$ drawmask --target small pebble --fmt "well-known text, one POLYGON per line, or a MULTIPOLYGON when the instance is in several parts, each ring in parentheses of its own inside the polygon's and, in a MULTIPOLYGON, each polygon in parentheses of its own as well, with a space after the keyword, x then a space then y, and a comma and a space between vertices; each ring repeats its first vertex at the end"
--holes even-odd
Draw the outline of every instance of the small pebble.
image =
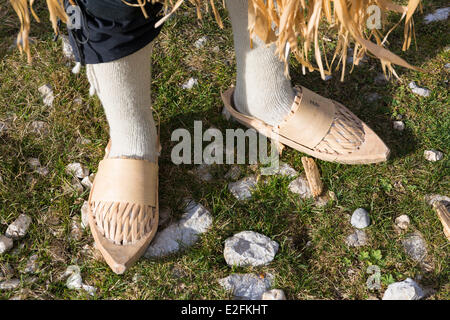
POLYGON ((24 214, 20 214, 18 218, 12 223, 9 225, 6 231, 5 235, 13 239, 19 239, 25 236, 31 223, 32 219, 28 215, 24 214))
POLYGON ((422 289, 414 280, 408 278, 403 281, 390 284, 386 290, 383 296, 382 300, 418 300, 424 297, 424 293, 422 289))
POLYGON ((353 213, 351 219, 351 223, 355 228, 362 229, 368 227, 370 224, 370 218, 369 214, 366 210, 362 208, 357 208, 353 213))
POLYGON ((442 8, 436 9, 433 13, 427 14, 424 18, 425 24, 428 24, 432 22, 438 21, 442 21, 447 19, 449 14, 450 14, 450 7, 445 7, 447 8, 442 8))
POLYGON ((196 167, 195 172, 196 174, 202 181, 209 182, 213 180, 213 177, 211 173, 210 174, 211 165, 205 164, 201 164, 196 167))
POLYGON ((12 249, 13 245, 13 240, 10 238, 3 235, 0 235, 0 254, 1 254, 5 253, 11 249, 12 249))
POLYGON ((27 262, 26 266, 24 270, 25 273, 34 273, 36 272, 38 267, 37 265, 38 255, 36 254, 34 255, 32 255, 27 262))
POLYGON ((413 81, 409 83, 409 87, 413 93, 423 97, 428 97, 430 94, 430 90, 429 90, 425 88, 418 87, 414 81, 413 81))
POLYGON ((426 160, 433 162, 439 161, 443 159, 443 153, 440 151, 432 149, 433 150, 425 150, 424 152, 424 156, 426 160))
POLYGON ((428 254, 427 252, 426 243, 422 236, 418 231, 413 233, 409 234, 402 240, 402 244, 407 255, 412 259, 417 262, 421 262, 426 260, 428 254))
POLYGON ((95 176, 93 173, 88 176, 84 177, 81 182, 81 185, 85 187, 88 190, 90 190, 92 187, 95 176))
POLYGON ((89 222, 88 218, 89 206, 88 201, 84 201, 82 206, 81 209, 81 226, 84 230, 87 226, 88 228, 89 222))
POLYGON ((278 243, 266 236, 252 231, 242 231, 225 240, 224 255, 226 263, 231 266, 255 266, 266 265, 274 259, 279 247, 278 243))
POLYGON ((299 195, 299 196, 304 199, 313 197, 310 189, 309 184, 305 176, 301 175, 290 183, 288 186, 289 190, 294 193, 299 195))
POLYGON ((408 216, 406 215, 401 215, 395 219, 395 223, 399 228, 403 230, 407 230, 410 224, 410 220, 408 216))
POLYGON ((269 274, 265 274, 264 276, 253 274, 232 274, 225 278, 220 279, 219 282, 220 285, 232 293, 235 299, 246 300, 261 300, 262 296, 266 291, 270 289, 273 281, 273 275, 269 274))
POLYGON ((256 187, 257 183, 257 180, 255 176, 249 176, 238 181, 230 183, 228 186, 229 191, 239 200, 243 200, 250 199, 252 195, 252 190, 256 187))
POLYGON ((206 43, 208 39, 208 37, 207 36, 203 36, 194 43, 194 46, 198 49, 202 48, 206 43))
POLYGON ((393 127, 395 130, 402 131, 405 129, 405 125, 403 121, 393 121, 393 127))
POLYGON ((273 290, 266 291, 262 296, 262 300, 286 300, 286 298, 283 290, 279 289, 271 289, 273 290))
POLYGON ((33 121, 31 124, 31 132, 43 135, 44 134, 48 133, 48 127, 46 122, 42 121, 33 121))
POLYGON ((0 290, 13 290, 19 287, 20 283, 20 280, 18 279, 9 279, 11 280, 7 280, 0 282, 0 290))
POLYGON ((193 88, 194 86, 198 84, 198 80, 194 78, 191 78, 181 86, 183 87, 181 88, 189 90, 193 88))
POLYGON ((47 84, 38 88, 39 93, 40 92, 43 99, 44 105, 51 107, 53 103, 54 99, 53 90, 51 86, 52 85, 47 84))
POLYGON ((89 169, 85 168, 79 163, 75 162, 77 163, 72 163, 66 166, 66 173, 71 174, 80 179, 82 179, 89 175, 89 169))
POLYGON ((351 234, 346 238, 345 242, 348 246, 353 247, 357 247, 364 246, 368 243, 368 239, 366 234, 364 230, 356 229, 355 228, 355 232, 351 234))

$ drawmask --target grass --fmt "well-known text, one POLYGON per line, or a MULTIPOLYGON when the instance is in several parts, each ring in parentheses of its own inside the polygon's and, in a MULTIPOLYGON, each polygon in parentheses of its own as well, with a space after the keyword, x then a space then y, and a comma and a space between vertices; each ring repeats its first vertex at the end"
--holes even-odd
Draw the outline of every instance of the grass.
MULTIPOLYGON (((53 36, 49 24, 34 25, 32 33, 34 64, 26 65, 26 58, 10 48, 18 29, 15 15, 5 1, 1 0, 0 24, 0 120, 8 123, 9 130, 0 137, 0 234, 21 213, 29 214, 34 220, 26 237, 16 242, 13 250, 0 256, 0 269, 11 268, 10 275, 22 281, 17 291, 0 291, 0 298, 7 299, 16 296, 26 299, 227 299, 232 297, 220 287, 216 280, 235 272, 269 272, 275 275, 274 287, 284 289, 288 299, 366 299, 371 296, 380 298, 389 283, 421 276, 420 284, 435 289, 429 299, 449 299, 449 247, 437 216, 425 202, 424 196, 431 193, 449 195, 449 128, 448 70, 443 67, 450 60, 448 23, 444 21, 425 25, 421 13, 415 19, 418 51, 413 47, 406 53, 400 52, 403 33, 400 27, 390 36, 390 48, 427 72, 423 73, 397 68, 401 80, 378 85, 373 79, 381 72, 379 63, 373 58, 347 75, 345 82, 340 82, 338 73, 328 82, 321 81, 318 72, 302 76, 296 62, 292 61, 291 74, 294 83, 303 85, 322 95, 342 102, 378 133, 391 149, 393 157, 383 164, 354 166, 317 161, 326 187, 336 193, 337 199, 320 210, 309 201, 301 201, 288 191, 289 178, 270 177, 267 184, 259 184, 251 200, 239 203, 227 190, 227 182, 223 177, 229 166, 216 166, 214 183, 204 183, 189 172, 194 166, 171 164, 170 153, 175 143, 170 141, 171 132, 179 127, 193 131, 193 120, 202 120, 204 129, 213 126, 222 130, 240 127, 221 118, 220 92, 232 85, 235 77, 234 55, 230 22, 225 18, 225 30, 220 30, 210 16, 198 23, 193 8, 186 9, 168 22, 156 42, 153 57, 153 74, 152 93, 155 108, 161 116, 162 154, 160 160, 160 207, 171 209, 175 220, 182 212, 180 199, 189 195, 209 209, 214 218, 213 226, 196 245, 184 252, 156 260, 142 259, 124 275, 115 275, 92 249, 93 240, 88 230, 77 240, 70 236, 72 221, 80 221, 80 207, 89 194, 67 190, 64 186, 71 179, 63 170, 68 163, 79 162, 95 172, 108 140, 108 126, 98 98, 88 96, 88 84, 85 74, 73 75, 62 55, 60 42, 51 42, 53 36), (280 244, 280 249, 273 262, 267 266, 255 268, 229 268, 223 257, 224 240, 242 230, 252 230, 267 235, 280 244), (433 270, 425 271, 406 255, 400 242, 404 235, 394 232, 394 219, 405 213, 411 218, 411 231, 419 230, 425 238, 433 270), (372 224, 367 230, 370 242, 368 247, 349 248, 343 242, 351 230, 349 216, 359 206, 371 211, 372 224), (81 291, 69 290, 60 276, 70 264, 80 265, 84 282, 99 288, 93 298, 81 291), (367 266, 375 264, 381 268, 382 288, 378 292, 367 289, 367 266), (46 83, 53 85, 55 100, 52 107, 44 106, 37 88, 46 83), (38 158, 51 172, 45 177, 35 174, 27 164, 28 157, 38 158), (413 95, 407 86, 410 80, 430 89, 432 93, 427 99, 413 95), (422 153, 429 148, 445 152, 444 160, 433 163, 425 160, 422 153), (39 269, 34 275, 22 273, 31 254, 38 254, 39 269), (48 123, 48 132, 43 134, 32 133, 30 125, 35 119, 48 123), (199 84, 188 92, 179 86, 191 77, 197 77, 199 84), (406 125, 405 132, 392 130, 392 122, 401 115, 406 125), (192 44, 204 34, 210 38, 204 48, 196 49, 192 44), (366 96, 374 91, 383 97, 372 103, 367 102, 366 96), (81 136, 92 141, 83 145, 76 142, 81 136)), ((301 153, 289 149, 280 159, 302 172, 301 153)), ((424 14, 446 5, 445 0, 424 3, 424 14)), ((38 4, 39 15, 45 20, 45 10, 38 4)))

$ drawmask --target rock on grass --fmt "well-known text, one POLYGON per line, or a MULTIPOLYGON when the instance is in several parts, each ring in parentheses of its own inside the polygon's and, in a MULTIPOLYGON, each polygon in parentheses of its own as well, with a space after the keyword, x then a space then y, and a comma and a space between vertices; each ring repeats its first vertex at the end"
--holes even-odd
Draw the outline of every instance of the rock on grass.
POLYGON ((233 266, 256 266, 265 265, 271 262, 274 258, 278 250, 279 246, 277 242, 273 241, 268 237, 264 235, 251 231, 242 231, 229 238, 225 241, 224 256, 228 265, 233 266))
POLYGON ((442 21, 447 19, 449 14, 450 14, 450 7, 444 7, 446 8, 442 8, 436 9, 433 13, 427 14, 424 18, 425 24, 428 24, 432 22, 438 21, 442 21))
POLYGON ((286 300, 286 297, 283 290, 279 289, 271 289, 273 290, 266 291, 262 296, 262 300, 286 300))
POLYGON ((424 292, 420 286, 413 280, 409 278, 405 280, 400 282, 396 282, 389 285, 384 294, 382 300, 418 300, 424 297, 424 292))
POLYGON ((21 214, 13 223, 9 225, 6 231, 5 235, 13 239, 19 239, 25 236, 31 223, 31 217, 25 214, 21 214))
POLYGON ((20 280, 18 279, 9 279, 11 280, 7 280, 0 282, 0 290, 13 290, 18 288, 20 284, 20 280))
POLYGON ((229 191, 239 200, 245 200, 251 198, 252 194, 252 190, 256 187, 257 181, 256 177, 254 176, 249 176, 238 181, 230 183, 228 186, 229 191))
POLYGON ((76 163, 72 163, 66 166, 66 173, 71 174, 80 179, 82 179, 89 175, 89 169, 85 168, 79 163, 75 162, 76 163))
POLYGON ((350 234, 346 239, 345 242, 348 246, 353 247, 358 247, 367 245, 368 241, 367 235, 366 234, 364 230, 356 229, 355 229, 354 233, 350 234))
POLYGON ((267 274, 262 277, 254 274, 233 274, 225 278, 218 280, 220 285, 227 290, 231 292, 236 299, 247 300, 260 300, 265 292, 271 287, 272 283, 274 277, 271 274, 267 274))
POLYGON ((11 249, 12 249, 13 245, 13 240, 10 238, 3 235, 0 235, 0 254, 1 254, 5 253, 11 249))
POLYGON ((369 214, 366 210, 362 208, 357 208, 353 213, 351 218, 351 222, 352 226, 356 228, 361 229, 368 227, 370 224, 370 218, 369 214))
POLYGON ((424 88, 417 86, 415 82, 413 81, 409 83, 409 87, 414 94, 424 97, 428 97, 430 94, 431 93, 429 89, 424 88))
POLYGON ((435 150, 431 149, 433 150, 425 150, 424 152, 424 156, 426 160, 433 162, 439 161, 443 159, 443 154, 441 151, 435 150))
POLYGON ((180 221, 174 223, 156 234, 155 238, 148 248, 145 254, 146 258, 165 256, 169 254, 174 253, 182 249, 193 245, 198 239, 201 234, 206 232, 210 227, 212 223, 212 217, 208 210, 201 205, 192 201, 188 204, 180 221))
POLYGON ((402 244, 405 250, 405 251, 411 258, 412 259, 417 262, 421 262, 426 259, 427 255, 427 252, 426 243, 420 233, 416 232, 415 232, 408 235, 402 240, 402 244))

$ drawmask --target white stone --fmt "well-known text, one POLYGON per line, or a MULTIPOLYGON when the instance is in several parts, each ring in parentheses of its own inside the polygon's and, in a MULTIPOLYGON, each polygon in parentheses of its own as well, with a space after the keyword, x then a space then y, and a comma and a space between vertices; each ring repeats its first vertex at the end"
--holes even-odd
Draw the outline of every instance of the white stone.
POLYGON ((182 87, 184 89, 190 90, 191 89, 196 85, 198 84, 198 80, 194 78, 191 77, 188 81, 183 84, 182 87))
POLYGON ((298 172, 288 164, 283 162, 280 162, 278 167, 274 172, 274 174, 289 177, 294 177, 298 175, 298 172))
POLYGON ((208 37, 206 36, 204 36, 200 38, 194 43, 194 46, 198 49, 202 48, 206 43, 208 41, 208 37))
POLYGON ((2 121, 0 121, 0 136, 7 131, 8 127, 7 123, 2 121))
POLYGON ((393 121, 393 127, 395 130, 402 131, 405 129, 405 125, 403 121, 393 121))
POLYGON ((74 217, 72 220, 70 236, 71 236, 71 238, 77 241, 81 240, 83 233, 81 225, 78 221, 77 217, 74 217))
POLYGON ((60 35, 62 46, 63 54, 65 58, 71 60, 75 60, 75 58, 72 47, 70 44, 68 37, 69 36, 64 35, 60 35))
POLYGON ((231 193, 239 200, 243 200, 250 199, 252 195, 252 190, 256 187, 257 183, 257 180, 255 176, 249 176, 235 182, 229 183, 228 188, 231 193))
POLYGON ((46 134, 48 131, 47 127, 48 127, 46 122, 42 121, 33 121, 31 124, 31 131, 38 134, 46 134))
POLYGON ((424 18, 425 23, 428 24, 432 22, 445 20, 447 19, 450 12, 450 7, 445 7, 447 8, 440 8, 434 11, 434 13, 427 14, 424 18))
POLYGON ((431 149, 433 150, 425 150, 424 152, 424 156, 426 160, 433 162, 439 161, 443 159, 443 154, 441 151, 435 150, 431 149))
POLYGON ((204 233, 209 229, 212 224, 213 219, 208 210, 201 205, 192 201, 185 207, 185 212, 180 220, 170 225, 166 228, 156 234, 155 238, 148 248, 145 254, 146 258, 165 256, 169 254, 174 253, 182 249, 193 245, 198 239, 200 234, 204 233))
POLYGON ((9 279, 11 280, 7 280, 0 282, 0 290, 13 290, 19 287, 20 283, 20 280, 16 279, 9 279))
POLYGON ((420 286, 413 280, 408 278, 403 281, 390 284, 386 290, 383 296, 382 300, 418 300, 424 297, 424 292, 420 286))
POLYGON ((79 178, 73 177, 72 178, 70 187, 79 193, 82 193, 84 190, 82 185, 78 179, 79 178))
POLYGON ((32 220, 28 215, 24 214, 20 214, 18 218, 12 223, 9 225, 6 231, 5 235, 8 237, 15 239, 19 239, 25 236, 27 232, 32 220))
POLYGON ((196 174, 202 181, 209 182, 213 180, 213 177, 211 173, 210 172, 211 165, 205 164, 201 164, 196 167, 195 172, 196 174))
POLYGON ((89 220, 88 216, 89 212, 89 206, 88 201, 84 201, 82 206, 81 209, 81 226, 83 229, 87 228, 89 224, 89 220))
POLYGON ((81 181, 81 185, 83 186, 88 190, 90 190, 92 187, 95 176, 96 175, 92 174, 91 175, 84 177, 81 181))
POLYGON ((410 256, 414 261, 418 262, 422 262, 427 256, 427 252, 426 243, 422 236, 419 232, 416 232, 409 234, 402 240, 402 244, 408 256, 410 256))
POLYGON ((36 254, 34 255, 32 255, 27 262, 26 266, 24 270, 25 273, 34 273, 36 272, 38 267, 37 265, 38 255, 36 254))
POLYGON ((294 193, 299 195, 299 196, 304 199, 313 197, 307 180, 303 175, 297 178, 290 183, 288 187, 290 191, 294 193))
POLYGON ((345 241, 346 244, 351 247, 358 247, 367 245, 368 240, 367 237, 367 236, 364 230, 356 229, 355 228, 354 233, 353 233, 348 236, 345 241))
POLYGON ((72 163, 66 166, 66 172, 69 174, 71 174, 80 179, 82 179, 89 175, 89 169, 85 168, 79 163, 72 163))
POLYGON ((53 91, 51 85, 47 84, 38 88, 39 93, 40 92, 43 99, 44 105, 51 107, 53 103, 54 99, 53 91))
POLYGON ((370 218, 369 214, 366 210, 362 208, 357 208, 353 213, 351 218, 351 222, 352 226, 356 228, 361 229, 368 227, 370 224, 370 218))
POLYGON ((410 220, 408 216, 406 215, 401 215, 395 219, 395 223, 399 228, 403 230, 407 230, 410 224, 410 220))
POLYGON ((409 83, 409 87, 413 93, 423 97, 428 97, 430 94, 430 90, 426 89, 427 88, 422 88, 416 85, 417 84, 413 81, 409 83))
POLYGON ((0 254, 2 254, 10 250, 13 246, 13 240, 10 238, 3 235, 0 235, 0 254))
POLYGON ((82 290, 86 291, 89 295, 94 295, 96 291, 96 288, 92 286, 87 285, 82 282, 82 276, 81 278, 80 268, 76 265, 72 265, 68 267, 63 275, 63 277, 65 277, 69 276, 66 281, 66 285, 68 289, 82 290))
POLYGON ((273 241, 268 237, 264 235, 251 231, 243 231, 225 240, 224 254, 225 260, 229 266, 255 266, 266 265, 273 260, 278 250, 279 246, 277 242, 273 241))
POLYGON ((235 298, 245 300, 260 300, 262 296, 272 285, 273 277, 271 274, 267 274, 263 277, 253 274, 233 274, 229 276, 218 280, 220 285, 232 293, 235 298))
POLYGON ((38 160, 40 159, 34 158, 29 158, 27 161, 29 165, 32 169, 36 169, 40 167, 41 165, 40 161, 38 160))
POLYGON ((262 300, 286 300, 286 297, 283 290, 279 289, 271 289, 273 290, 266 291, 262 296, 262 300))

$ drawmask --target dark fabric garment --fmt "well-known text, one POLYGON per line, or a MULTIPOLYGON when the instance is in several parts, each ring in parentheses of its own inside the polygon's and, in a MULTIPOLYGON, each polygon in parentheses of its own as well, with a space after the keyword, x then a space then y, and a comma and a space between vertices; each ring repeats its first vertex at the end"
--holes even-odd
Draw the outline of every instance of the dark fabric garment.
MULTIPOLYGON (((125 4, 120 0, 76 0, 81 12, 81 29, 68 29, 70 43, 73 49, 76 61, 86 64, 95 64, 113 61, 129 55, 148 45, 159 33, 162 27, 154 28, 154 24, 162 17, 161 13, 162 5, 158 4, 153 5, 149 3, 145 7, 149 17, 147 19, 143 14, 141 8, 129 6, 125 4)), ((66 9, 70 4, 68 0, 64 0, 64 4, 66 9)))

